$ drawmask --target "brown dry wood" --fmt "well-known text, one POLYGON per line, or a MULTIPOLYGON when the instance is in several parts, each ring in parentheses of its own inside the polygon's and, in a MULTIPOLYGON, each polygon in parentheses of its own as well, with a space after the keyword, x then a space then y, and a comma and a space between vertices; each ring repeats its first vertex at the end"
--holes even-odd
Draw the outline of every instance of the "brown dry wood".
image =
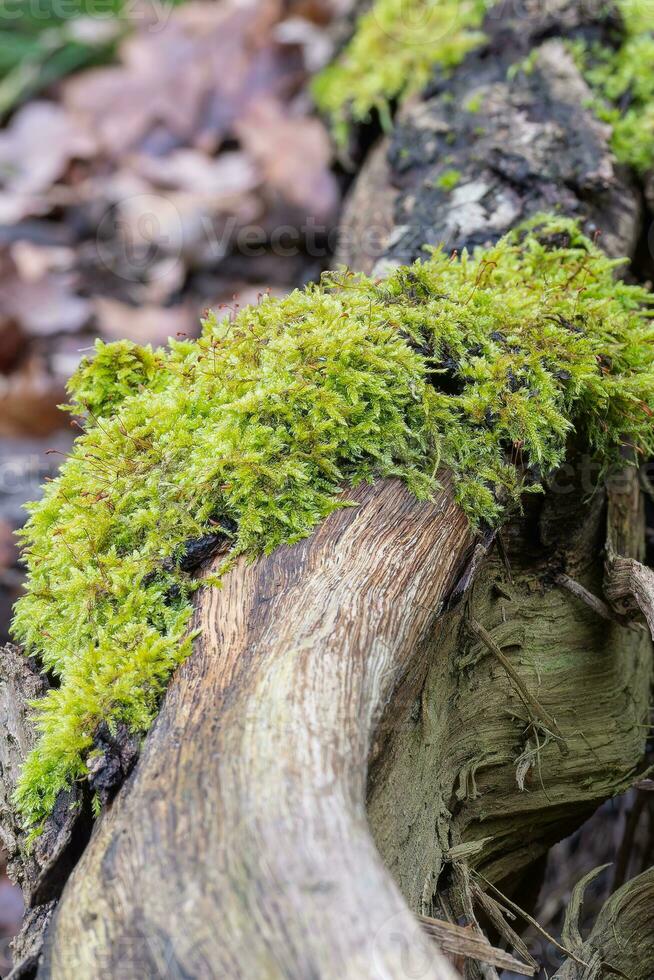
POLYGON ((7 859, 9 875, 21 886, 27 907, 42 905, 58 897, 89 835, 89 814, 81 804, 80 794, 76 788, 61 793, 54 811, 35 845, 27 849, 24 828, 18 819, 12 803, 12 797, 24 759, 36 743, 36 734, 31 718, 30 703, 45 694, 50 685, 33 660, 25 657, 17 646, 8 644, 0 649, 0 728, 4 736, 0 741, 0 840, 7 859))
POLYGON ((605 586, 607 597, 615 604, 619 604, 624 608, 625 602, 631 610, 635 607, 641 611, 647 622, 652 636, 654 636, 654 571, 641 563, 632 559, 611 555, 607 562, 607 578, 605 586))
POLYGON ((617 976, 633 980, 650 980, 654 975, 654 932, 652 915, 654 908, 654 869, 650 869, 630 881, 615 892, 602 908, 588 937, 584 942, 579 935, 575 959, 568 959, 564 965, 556 974, 553 980, 601 980, 605 977, 617 976))
MULTIPOLYGON (((473 540, 466 519, 453 502, 448 481, 432 503, 420 503, 398 482, 387 481, 352 493, 360 506, 335 513, 306 541, 251 564, 240 562, 219 590, 206 590, 199 600, 195 624, 202 632, 191 660, 177 673, 133 779, 101 822, 62 898, 41 976, 110 977, 127 968, 140 976, 155 976, 165 966, 169 976, 215 977, 326 977, 408 977, 403 936, 420 949, 420 935, 402 897, 372 844, 365 813, 366 768, 374 727, 400 676, 424 647, 434 621, 458 577, 473 540)), ((422 940, 427 977, 455 976, 443 959, 422 940)))
POLYGON ((522 962, 504 951, 491 946, 486 938, 476 933, 469 927, 461 927, 445 921, 420 915, 419 920, 426 932, 436 940, 443 951, 454 956, 478 961, 525 976, 533 977, 538 967, 522 962))

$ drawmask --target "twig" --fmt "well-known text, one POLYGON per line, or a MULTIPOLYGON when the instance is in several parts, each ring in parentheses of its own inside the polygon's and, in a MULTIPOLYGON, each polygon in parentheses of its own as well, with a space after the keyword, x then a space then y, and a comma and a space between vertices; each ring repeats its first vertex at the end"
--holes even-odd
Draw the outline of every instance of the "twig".
POLYGON ((568 752, 565 739, 556 721, 532 694, 528 690, 522 679, 509 660, 485 628, 471 616, 468 623, 472 633, 482 642, 501 664, 514 685, 527 710, 532 712, 545 728, 553 734, 559 740, 561 751, 568 752))
POLYGON ((537 970, 537 965, 526 964, 507 953, 492 946, 485 937, 478 935, 470 929, 426 916, 417 916, 418 920, 428 934, 436 940, 443 951, 455 955, 479 961, 526 976, 533 977, 537 970))
POLYGON ((579 965, 588 968, 589 964, 580 958, 571 950, 567 948, 560 943, 539 924, 538 921, 531 916, 506 896, 494 885, 479 872, 475 871, 474 873, 497 895, 499 899, 513 911, 527 922, 541 935, 550 942, 560 951, 579 965))
POLYGON ((497 542, 498 552, 503 563, 507 574, 508 579, 511 585, 514 585, 513 581, 512 570, 508 554, 500 531, 498 531, 496 540, 497 542))
POLYGON ((556 576, 555 580, 556 584, 564 588, 583 602, 604 620, 617 623, 627 628, 641 630, 643 625, 631 622, 613 611, 610 606, 568 575, 561 573, 556 576))

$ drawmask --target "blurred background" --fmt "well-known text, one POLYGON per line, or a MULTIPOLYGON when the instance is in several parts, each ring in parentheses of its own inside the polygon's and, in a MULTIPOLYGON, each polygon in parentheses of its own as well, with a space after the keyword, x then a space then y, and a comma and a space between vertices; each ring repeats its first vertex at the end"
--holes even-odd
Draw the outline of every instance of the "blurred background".
MULTIPOLYGON (((22 505, 57 468, 74 435, 69 418, 56 407, 66 399, 65 382, 97 336, 106 341, 125 337, 140 343, 164 344, 169 336, 198 334, 203 309, 245 305, 267 291, 284 293, 315 278, 330 264, 341 197, 350 177, 336 164, 327 125, 317 117, 309 92, 308 81, 332 57, 350 0, 0 0, 0 642, 7 640, 12 605, 22 584, 14 533, 24 519, 22 505)), ((6 877, 0 877, 0 975, 8 969, 7 941, 20 923, 21 899, 6 877)))

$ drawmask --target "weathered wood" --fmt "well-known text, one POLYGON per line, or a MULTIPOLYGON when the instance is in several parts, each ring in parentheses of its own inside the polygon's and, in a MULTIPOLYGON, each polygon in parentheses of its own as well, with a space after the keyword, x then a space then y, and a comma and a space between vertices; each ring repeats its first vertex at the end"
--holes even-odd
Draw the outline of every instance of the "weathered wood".
POLYGON ((485 938, 470 927, 461 927, 445 921, 420 915, 419 920, 425 931, 437 941, 442 950, 462 960, 471 959, 514 972, 522 976, 534 976, 537 968, 530 964, 525 964, 503 951, 492 946, 485 938))
POLYGON ((532 499, 527 515, 503 529, 506 559, 496 549, 479 569, 466 603, 437 622, 422 676, 408 674, 378 734, 379 748, 369 778, 368 810, 375 841, 412 908, 429 915, 442 915, 451 904, 461 913, 479 874, 510 891, 553 843, 570 833, 607 798, 630 787, 646 767, 645 751, 653 667, 649 632, 607 622, 554 581, 561 567, 595 594, 602 594, 603 548, 608 520, 628 557, 642 556, 643 516, 636 472, 624 477, 619 519, 613 506, 607 514, 605 495, 597 492, 590 504, 573 484, 567 494, 532 499), (470 619, 480 621, 520 678, 529 698, 522 696, 504 668, 470 628, 470 619), (554 719, 567 748, 531 706, 531 697, 554 719), (456 877, 457 868, 472 875, 471 883, 456 877))
POLYGON ((2 775, 0 782, 0 841, 7 857, 8 874, 25 889, 29 887, 31 873, 26 861, 24 833, 12 805, 12 797, 23 762, 35 744, 36 733, 30 719, 29 702, 46 694, 49 686, 45 677, 41 675, 36 664, 25 658, 19 648, 9 644, 0 649, 0 728, 3 736, 0 740, 0 771, 2 775))
POLYGON ((654 869, 650 869, 627 883, 611 896, 602 909, 588 938, 584 942, 575 922, 571 924, 577 937, 574 947, 575 958, 568 959, 564 965, 555 975, 554 980, 600 980, 605 976, 616 976, 627 977, 631 980, 650 980, 654 974, 654 930, 652 926, 652 912, 654 908, 654 869))
POLYGON ((624 610, 633 612, 634 607, 640 610, 647 621, 652 636, 654 636, 654 571, 641 563, 632 559, 616 556, 610 556, 607 562, 607 576, 605 585, 607 597, 615 604, 619 603, 624 610))
POLYGON ((614 7, 559 0, 545 4, 532 0, 516 6, 510 0, 491 8, 484 29, 488 43, 470 55, 452 76, 436 77, 426 95, 404 106, 393 131, 371 154, 345 208, 338 259, 367 272, 425 257, 424 246, 442 246, 451 251, 492 243, 520 222, 539 212, 556 210, 581 219, 589 236, 599 234, 602 247, 612 256, 632 256, 641 223, 641 198, 627 170, 618 166, 610 146, 611 128, 597 120, 589 107, 591 94, 564 42, 576 37, 613 43, 619 21, 614 7), (451 169, 461 174, 455 189, 445 190, 439 183, 440 174, 451 169), (528 72, 518 67, 526 54, 530 59, 528 72))
POLYGON ((457 579, 473 541, 465 516, 453 503, 447 482, 433 503, 420 503, 397 482, 355 490, 358 507, 336 512, 306 541, 249 565, 242 561, 226 578, 222 590, 206 590, 199 601, 195 625, 203 631, 191 658, 175 677, 135 775, 103 818, 67 888, 51 931, 50 949, 39 977, 113 977, 128 964, 135 976, 154 976, 164 964, 169 976, 264 977, 408 977, 402 936, 426 959, 425 976, 447 978, 454 974, 421 934, 370 839, 365 810, 366 770, 375 724, 402 675, 424 649, 434 622, 457 579))
POLYGON ((37 734, 31 718, 30 703, 45 695, 50 685, 32 658, 26 658, 20 649, 9 643, 0 649, 0 775, 0 839, 7 858, 7 867, 10 877, 21 887, 27 911, 21 932, 13 944, 14 960, 18 968, 11 972, 14 980, 34 975, 42 949, 45 933, 57 900, 90 835, 91 823, 89 807, 83 805, 82 793, 76 787, 61 793, 54 811, 34 845, 28 847, 26 830, 18 819, 12 799, 22 764, 36 742, 37 734))

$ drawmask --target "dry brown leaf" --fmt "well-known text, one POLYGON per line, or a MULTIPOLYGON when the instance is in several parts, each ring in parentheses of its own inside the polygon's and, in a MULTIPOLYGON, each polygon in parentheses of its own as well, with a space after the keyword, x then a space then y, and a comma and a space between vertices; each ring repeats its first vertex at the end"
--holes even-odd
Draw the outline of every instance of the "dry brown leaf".
POLYGON ((232 199, 255 189, 259 181, 257 172, 249 156, 241 152, 224 152, 216 158, 208 157, 205 153, 192 149, 180 149, 162 157, 153 157, 143 154, 129 158, 127 162, 130 168, 141 177, 160 187, 184 191, 204 197, 213 199, 214 208, 224 206, 228 207, 232 199))
POLYGON ((14 319, 25 333, 32 336, 45 336, 58 333, 75 332, 81 329, 91 316, 91 306, 89 301, 75 294, 70 275, 47 273, 34 279, 22 278, 14 261, 5 256, 0 272, 0 308, 6 316, 14 319))
POLYGON ((97 297, 94 302, 98 328, 102 336, 107 340, 128 339, 140 344, 165 345, 169 338, 179 335, 197 335, 199 328, 199 320, 188 306, 180 306, 165 308, 154 306, 146 306, 134 307, 106 297, 97 297))
POLYGON ((155 283, 161 280, 182 282, 185 268, 218 263, 230 248, 233 235, 242 227, 262 220, 265 210, 263 199, 256 193, 220 194, 151 189, 146 192, 128 194, 118 199, 107 211, 100 224, 96 247, 96 258, 115 275, 130 283, 155 283))
POLYGON ((333 40, 323 26, 305 17, 296 16, 287 19, 276 25, 274 32, 275 39, 282 44, 299 46, 302 50, 304 62, 309 72, 316 73, 327 64, 333 55, 334 47, 333 40))
POLYGON ((73 269, 76 261, 76 254, 74 249, 64 246, 41 245, 25 240, 19 240, 11 244, 10 253, 20 278, 29 281, 37 281, 51 272, 67 272, 73 269))
POLYGON ((13 437, 18 436, 36 436, 47 435, 62 427, 66 420, 62 412, 56 407, 66 399, 65 389, 62 383, 50 375, 41 359, 33 356, 19 370, 7 376, 0 376, 0 435, 13 437))
POLYGON ((260 167, 264 180, 291 204, 309 213, 317 222, 328 222, 334 218, 338 201, 338 190, 335 178, 329 168, 332 154, 330 140, 324 125, 318 119, 291 117, 277 100, 266 98, 251 105, 235 127, 243 145, 260 167))
POLYGON ((0 313, 0 372, 8 372, 13 368, 19 359, 25 347, 25 337, 15 319, 10 316, 6 315, 0 313))
POLYGON ((27 104, 18 111, 9 124, 0 134, 0 222, 13 223, 32 213, 41 213, 48 208, 40 198, 63 174, 72 159, 91 157, 96 149, 95 140, 60 106, 52 102, 36 101, 27 104))
POLYGON ((215 151, 249 103, 265 93, 288 93, 298 82, 299 60, 281 46, 270 43, 270 28, 262 30, 277 10, 276 5, 255 0, 245 3, 232 0, 221 3, 194 2, 174 11, 158 31, 144 29, 121 45, 122 65, 86 72, 67 81, 63 88, 65 106, 80 118, 101 141, 105 153, 116 158, 135 148, 157 157, 182 145, 215 151))

